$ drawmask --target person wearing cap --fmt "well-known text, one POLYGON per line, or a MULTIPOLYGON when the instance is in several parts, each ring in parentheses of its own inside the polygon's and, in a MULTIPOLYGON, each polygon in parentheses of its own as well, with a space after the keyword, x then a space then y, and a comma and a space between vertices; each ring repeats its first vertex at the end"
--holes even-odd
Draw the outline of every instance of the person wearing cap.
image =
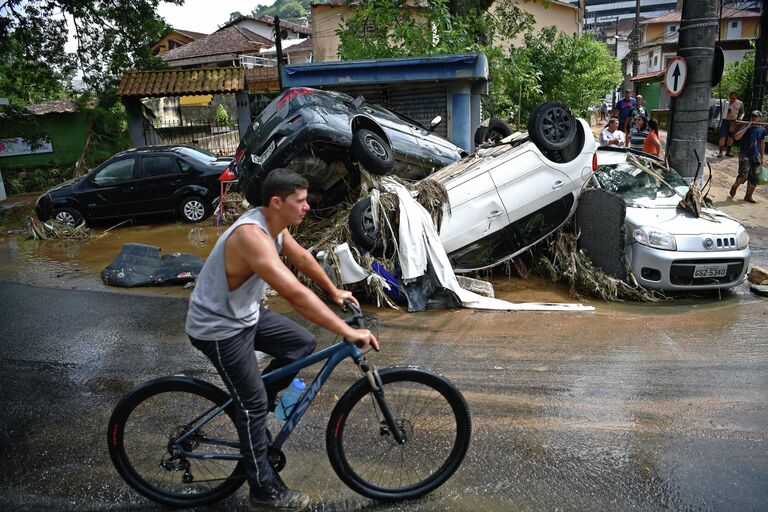
POLYGON ((624 132, 628 131, 627 123, 631 113, 636 105, 636 100, 631 97, 631 91, 628 89, 624 91, 624 97, 616 102, 615 108, 618 113, 618 126, 620 131, 624 132))
POLYGON ((757 184, 758 173, 764 159, 766 129, 762 126, 756 126, 753 124, 759 122, 762 117, 762 111, 756 110, 751 113, 749 122, 735 133, 734 138, 741 141, 739 160, 739 169, 737 177, 730 190, 730 196, 734 197, 740 185, 747 182, 747 190, 744 200, 751 203, 758 202, 752 197, 757 184))

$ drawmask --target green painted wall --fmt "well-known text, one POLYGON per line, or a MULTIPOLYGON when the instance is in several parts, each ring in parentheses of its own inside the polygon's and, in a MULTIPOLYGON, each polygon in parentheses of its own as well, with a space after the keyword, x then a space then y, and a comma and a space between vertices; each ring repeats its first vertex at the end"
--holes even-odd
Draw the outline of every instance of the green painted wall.
MULTIPOLYGON (((38 121, 42 127, 51 138, 53 149, 53 153, 46 153, 5 157, 0 157, 0 169, 28 168, 72 165, 80 158, 86 141, 88 130, 88 124, 84 113, 74 113, 52 114, 39 117, 38 121)), ((8 138, 17 137, 21 134, 14 133, 12 126, 0 125, 0 138, 8 138)))
POLYGON ((650 111, 658 108, 661 84, 660 82, 652 82, 648 83, 642 83, 640 86, 640 93, 643 97, 646 108, 650 111))

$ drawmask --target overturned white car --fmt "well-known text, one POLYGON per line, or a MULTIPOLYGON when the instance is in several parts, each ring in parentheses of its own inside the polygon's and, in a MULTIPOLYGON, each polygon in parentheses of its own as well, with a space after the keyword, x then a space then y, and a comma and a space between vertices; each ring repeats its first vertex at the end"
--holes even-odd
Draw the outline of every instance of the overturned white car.
MULTIPOLYGON (((516 133, 489 147, 481 147, 474 153, 426 178, 441 183, 448 192, 449 203, 439 231, 440 239, 455 272, 468 272, 492 267, 521 253, 559 228, 573 215, 582 186, 590 179, 596 164, 595 155, 596 145, 588 123, 574 117, 566 106, 556 101, 549 101, 536 108, 530 118, 528 133, 516 133)), ((357 246, 375 254, 383 249, 382 236, 371 210, 370 197, 357 202, 351 211, 349 224, 352 237, 357 246)))

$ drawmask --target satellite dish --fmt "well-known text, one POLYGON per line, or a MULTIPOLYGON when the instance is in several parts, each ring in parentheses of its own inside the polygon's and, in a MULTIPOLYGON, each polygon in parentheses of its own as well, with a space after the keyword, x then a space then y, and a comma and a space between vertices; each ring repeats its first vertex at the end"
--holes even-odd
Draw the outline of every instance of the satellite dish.
POLYGON ((280 39, 283 40, 288 39, 288 35, 287 31, 283 29, 283 30, 280 31, 280 39))

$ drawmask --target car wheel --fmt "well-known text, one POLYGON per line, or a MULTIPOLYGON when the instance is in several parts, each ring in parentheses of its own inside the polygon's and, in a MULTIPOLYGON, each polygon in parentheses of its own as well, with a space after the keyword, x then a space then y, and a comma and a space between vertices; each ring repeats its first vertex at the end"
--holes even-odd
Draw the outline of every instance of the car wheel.
POLYGON ((559 101, 548 101, 535 108, 529 120, 528 127, 529 135, 531 139, 541 151, 561 151, 570 145, 575 136, 577 122, 567 105, 559 101))
POLYGON ((475 133, 474 145, 479 145, 485 143, 490 143, 494 144, 499 142, 506 137, 512 134, 514 131, 506 122, 496 119, 490 119, 488 126, 483 125, 479 126, 475 133))
POLYGON ((348 223, 351 237, 358 248, 369 252, 375 256, 381 256, 392 257, 394 246, 391 242, 385 246, 384 240, 381 232, 378 227, 374 222, 372 211, 372 202, 370 197, 367 197, 354 204, 350 211, 348 223))
POLYGON ((359 163, 363 168, 372 173, 378 175, 382 175, 390 173, 394 166, 394 155, 389 145, 382 137, 370 130, 366 129, 360 129, 354 134, 351 151, 353 159, 359 163))
POLYGON ((80 212, 72 208, 68 207, 63 207, 55 210, 52 216, 54 220, 56 220, 66 225, 71 227, 75 227, 79 225, 84 222, 83 217, 80 212))
POLYGON ((204 199, 198 196, 188 196, 182 200, 179 207, 180 215, 185 222, 192 223, 197 223, 206 219, 211 214, 211 208, 208 202, 204 199))

